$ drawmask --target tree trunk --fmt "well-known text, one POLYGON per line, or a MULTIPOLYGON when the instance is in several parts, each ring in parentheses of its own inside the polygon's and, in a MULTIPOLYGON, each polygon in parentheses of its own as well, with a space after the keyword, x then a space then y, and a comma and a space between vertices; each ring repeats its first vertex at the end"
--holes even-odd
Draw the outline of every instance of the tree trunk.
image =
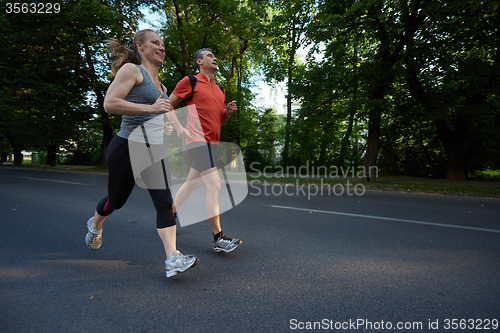
MULTIPOLYGON (((343 166, 345 158, 346 152, 353 126, 354 121, 354 117, 356 113, 357 109, 358 82, 357 79, 353 88, 353 97, 352 101, 350 105, 350 111, 348 127, 344 136, 342 140, 339 158, 337 165, 339 166, 343 166)), ((357 71, 358 47, 358 43, 356 39, 354 42, 354 55, 353 59, 354 71, 354 75, 357 75, 357 71)))
POLYGON ((326 164, 327 152, 327 148, 330 143, 329 141, 331 129, 334 127, 330 126, 328 122, 323 127, 324 136, 325 140, 321 140, 320 151, 318 159, 318 166, 323 166, 326 164))
POLYGON ((107 113, 103 112, 102 114, 101 112, 101 119, 102 123, 103 137, 101 143, 101 148, 100 153, 99 162, 98 162, 100 166, 105 166, 107 165, 106 160, 106 153, 107 147, 113 137, 113 130, 110 124, 109 123, 109 118, 107 113))
POLYGON ((292 102, 291 87, 293 83, 293 70, 294 60, 298 43, 297 39, 296 22, 296 17, 294 17, 292 21, 291 34, 291 47, 289 55, 288 69, 287 88, 287 118, 285 128, 285 141, 283 155, 283 161, 285 165, 287 165, 289 156, 290 130, 291 126, 292 102))
POLYGON ((55 167, 57 163, 57 154, 58 146, 54 144, 52 144, 47 147, 47 155, 46 164, 47 164, 51 167, 55 167))
POLYGON ((368 133, 367 147, 363 163, 364 165, 364 169, 367 180, 373 183, 376 182, 376 178, 377 174, 376 165, 377 159, 381 144, 380 138, 381 126, 381 117, 382 111, 380 106, 376 105, 370 112, 369 116, 368 133))
POLYGON ((23 163, 23 158, 22 149, 18 148, 13 148, 14 158, 13 164, 19 165, 23 163))
POLYGON ((451 180, 465 180, 467 176, 466 169, 464 165, 465 159, 463 155, 459 153, 452 152, 446 155, 447 159, 446 179, 451 180))
POLYGON ((22 151, 23 149, 16 144, 15 143, 15 137, 9 134, 7 136, 7 141, 8 139, 12 148, 14 157, 13 164, 22 164, 23 160, 23 156, 22 151))
MULTIPOLYGON (((176 13, 177 22, 178 30, 179 31, 181 32, 182 38, 180 42, 181 44, 181 53, 182 57, 181 68, 180 68, 182 76, 186 76, 189 75, 189 63, 190 57, 189 55, 188 44, 184 35, 183 28, 183 20, 181 6, 174 1, 173 1, 176 13)), ((187 12, 186 14, 186 19, 187 17, 187 12)))
MULTIPOLYGON (((381 128, 381 116, 383 112, 385 95, 387 89, 394 80, 394 72, 393 67, 398 60, 398 58, 408 40, 408 36, 401 36, 391 54, 391 41, 385 24, 379 23, 377 26, 377 33, 380 43, 376 58, 380 59, 378 65, 378 84, 374 87, 373 94, 373 104, 369 113, 368 136, 366 153, 364 159, 364 164, 365 174, 370 182, 376 182, 377 170, 376 163, 381 144, 380 138, 381 128)), ((380 5, 373 8, 372 15, 380 15, 382 12, 380 5)))
POLYGON ((84 48, 86 57, 86 61, 89 69, 91 73, 90 79, 92 83, 93 90, 96 96, 97 104, 97 111, 100 116, 100 120, 102 123, 103 137, 101 143, 101 147, 98 165, 102 166, 106 166, 106 151, 107 147, 113 136, 113 130, 109 122, 109 118, 108 114, 104 111, 104 96, 102 91, 98 88, 99 84, 98 83, 97 76, 91 53, 88 45, 84 42, 84 48))
POLYGON ((352 109, 350 113, 348 127, 344 136, 342 140, 340 152, 339 157, 337 164, 339 166, 343 166, 347 149, 352 131, 354 121, 354 117, 356 110, 352 109))
POLYGON ((453 180, 464 180, 467 178, 466 157, 465 155, 469 124, 465 119, 457 119, 454 123, 454 127, 453 131, 443 120, 437 120, 435 123, 437 127, 439 136, 444 148, 447 162, 446 179, 453 180))

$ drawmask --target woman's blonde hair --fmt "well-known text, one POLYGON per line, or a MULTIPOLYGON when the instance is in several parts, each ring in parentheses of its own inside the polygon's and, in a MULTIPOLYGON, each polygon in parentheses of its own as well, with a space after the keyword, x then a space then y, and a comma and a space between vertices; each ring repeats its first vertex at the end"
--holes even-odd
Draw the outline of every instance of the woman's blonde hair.
POLYGON ((126 63, 133 63, 139 65, 142 63, 139 53, 136 47, 136 42, 145 43, 146 39, 146 33, 151 32, 158 34, 157 32, 151 29, 144 29, 137 32, 134 36, 134 49, 133 51, 116 39, 109 39, 105 41, 107 45, 111 52, 112 56, 114 60, 111 66, 111 76, 114 77, 119 69, 126 63))

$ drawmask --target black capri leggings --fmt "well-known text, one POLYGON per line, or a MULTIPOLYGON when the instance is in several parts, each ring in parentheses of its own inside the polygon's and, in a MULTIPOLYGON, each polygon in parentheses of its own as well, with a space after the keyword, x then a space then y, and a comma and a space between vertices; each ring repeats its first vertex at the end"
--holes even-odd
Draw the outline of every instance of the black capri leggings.
MULTIPOLYGON (((135 184, 135 180, 130 159, 128 140, 115 135, 107 148, 106 158, 108 169, 108 196, 102 199, 98 204, 96 209, 98 214, 102 216, 109 216, 113 211, 121 208, 125 203, 129 197, 135 184)), ((165 189, 148 189, 157 212, 156 224, 158 229, 169 227, 175 225, 175 219, 172 208, 173 201, 170 189, 168 185, 167 177, 170 173, 170 167, 166 158, 144 170, 141 175, 155 168, 161 167, 163 169, 161 173, 165 176, 165 189)))

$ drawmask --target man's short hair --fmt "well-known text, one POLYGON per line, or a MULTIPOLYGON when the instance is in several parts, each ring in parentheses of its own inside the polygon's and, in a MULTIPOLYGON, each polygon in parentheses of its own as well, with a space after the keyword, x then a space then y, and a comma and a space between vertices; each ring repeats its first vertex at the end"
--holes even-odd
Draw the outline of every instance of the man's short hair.
POLYGON ((200 71, 200 68, 197 62, 197 59, 203 59, 203 52, 206 51, 212 52, 213 51, 209 48, 202 48, 197 51, 194 56, 194 63, 197 70, 200 71))

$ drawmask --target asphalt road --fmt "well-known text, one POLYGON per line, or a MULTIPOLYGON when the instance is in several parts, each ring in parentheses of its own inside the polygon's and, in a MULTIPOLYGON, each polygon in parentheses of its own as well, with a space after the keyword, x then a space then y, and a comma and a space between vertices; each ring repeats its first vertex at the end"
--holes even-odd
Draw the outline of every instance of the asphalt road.
POLYGON ((93 213, 96 203, 106 195, 106 175, 101 174, 1 167, 0 175, 0 332, 291 332, 312 329, 340 332, 493 332, 500 319, 500 199, 369 191, 339 195, 325 192, 311 195, 315 189, 250 184, 248 197, 240 205, 222 215, 224 232, 243 240, 243 244, 232 254, 216 254, 211 247, 211 232, 208 221, 178 228, 178 248, 185 253, 194 253, 201 259, 198 267, 169 279, 165 278, 163 249, 155 227, 155 212, 147 191, 137 187, 124 208, 114 213, 105 223, 102 249, 93 252, 85 246, 86 221, 93 213))

